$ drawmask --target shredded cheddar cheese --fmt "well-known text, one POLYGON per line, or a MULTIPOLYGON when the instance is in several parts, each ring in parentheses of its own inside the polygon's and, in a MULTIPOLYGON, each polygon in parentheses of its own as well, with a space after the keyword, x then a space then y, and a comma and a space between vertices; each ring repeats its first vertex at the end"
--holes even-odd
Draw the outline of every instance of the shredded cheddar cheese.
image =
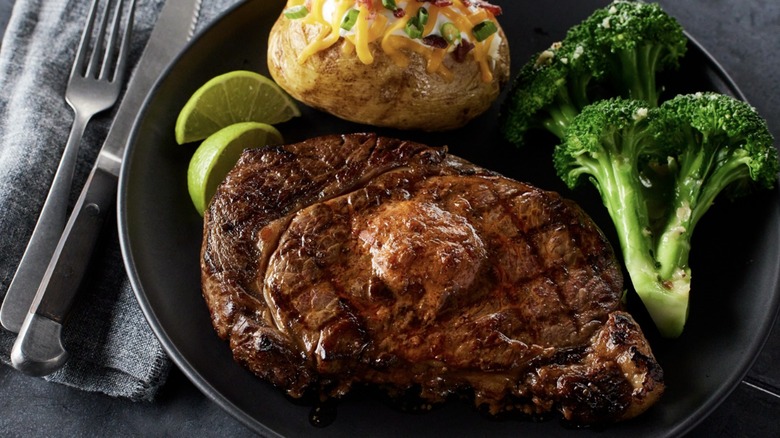
POLYGON ((373 64, 375 57, 373 50, 381 49, 397 66, 406 67, 409 63, 408 53, 417 53, 426 59, 426 71, 440 75, 446 80, 452 79, 452 71, 445 66, 445 60, 448 54, 454 54, 459 49, 479 65, 482 81, 489 82, 493 79, 492 68, 499 55, 498 49, 502 41, 498 31, 481 40, 472 33, 473 28, 486 20, 497 22, 492 10, 484 7, 480 3, 466 0, 453 0, 449 2, 406 0, 398 0, 396 12, 385 8, 380 0, 288 0, 287 7, 305 6, 309 13, 297 20, 319 28, 319 32, 299 55, 298 62, 302 64, 315 53, 328 49, 339 41, 343 41, 342 53, 346 56, 353 54, 364 64, 373 64), (441 34, 441 26, 445 23, 450 23, 458 29, 461 36, 454 41, 446 41, 441 34), (341 26, 351 9, 357 11, 357 22, 353 18, 347 26, 341 26), (420 19, 417 14, 424 8, 424 18, 420 19), (408 26, 416 26, 417 31, 409 32, 408 26))

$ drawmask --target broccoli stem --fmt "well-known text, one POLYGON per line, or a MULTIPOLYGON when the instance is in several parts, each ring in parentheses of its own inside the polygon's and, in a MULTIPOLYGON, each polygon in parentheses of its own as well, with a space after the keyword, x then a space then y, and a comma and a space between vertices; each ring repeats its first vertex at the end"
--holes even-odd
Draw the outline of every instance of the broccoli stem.
POLYGON ((743 150, 736 151, 743 156, 737 157, 732 155, 726 162, 720 164, 711 174, 707 179, 706 183, 693 210, 693 217, 696 223, 711 206, 718 194, 722 192, 724 188, 730 186, 733 182, 743 180, 747 181, 752 179, 748 163, 750 158, 743 150))
POLYGON ((652 107, 656 107, 658 103, 659 95, 656 84, 657 64, 663 47, 659 45, 646 44, 633 48, 620 50, 617 59, 619 60, 618 73, 615 77, 620 77, 623 85, 624 91, 631 99, 641 100, 647 103, 652 107))
POLYGON ((698 219, 694 214, 694 209, 698 204, 706 176, 712 163, 713 156, 707 153, 701 148, 690 148, 683 151, 677 162, 679 166, 674 195, 671 201, 666 223, 658 239, 656 255, 660 266, 660 275, 662 280, 669 280, 681 269, 687 269, 690 250, 690 240, 692 231, 698 219))
POLYGON ((643 81, 640 79, 643 75, 639 69, 636 50, 632 49, 619 50, 618 56, 619 64, 613 68, 617 69, 615 77, 619 77, 625 92, 629 98, 639 100, 644 100, 644 92, 640 85, 643 81))
MULTIPOLYGON (((676 190, 672 200, 667 223, 658 242, 657 257, 661 267, 661 278, 670 279, 678 269, 688 269, 688 264, 692 232, 699 220, 710 207, 720 192, 734 181, 750 178, 749 169, 743 157, 731 156, 719 163, 715 151, 729 150, 727 145, 709 145, 709 147, 692 147, 683 151, 678 161, 680 168, 676 181, 676 190)), ((702 142, 708 142, 706 134, 702 142)))
MULTIPOLYGON (((650 225, 650 219, 648 209, 642 189, 642 184, 636 170, 638 164, 636 160, 641 154, 634 150, 625 150, 612 156, 602 153, 590 164, 586 166, 587 170, 595 179, 603 201, 615 225, 627 269, 636 292, 649 312, 654 322, 664 337, 677 337, 682 333, 688 312, 688 299, 690 288, 690 274, 687 268, 687 257, 690 248, 687 238, 681 242, 670 242, 668 247, 677 251, 677 256, 686 263, 682 266, 674 264, 668 276, 662 275, 663 263, 659 263, 655 257, 654 238, 650 225)), ((622 138, 602 139, 606 151, 619 151, 619 145, 636 148, 637 143, 627 135, 622 138)))
POLYGON ((567 81, 568 88, 569 90, 570 100, 579 113, 583 108, 591 103, 591 99, 589 96, 589 90, 592 74, 583 72, 578 73, 580 74, 570 76, 567 81))
POLYGON ((668 280, 662 281, 655 270, 645 262, 649 259, 641 254, 636 257, 629 255, 625 256, 626 265, 635 290, 646 308, 662 336, 669 338, 676 338, 682 333, 687 319, 690 288, 690 274, 688 269, 680 269, 677 274, 668 280))
MULTIPOLYGON (((676 181, 677 189, 672 200, 667 223, 658 240, 656 253, 659 266, 659 281, 679 298, 687 302, 691 279, 689 261, 692 232, 699 220, 710 207, 719 193, 733 181, 750 177, 748 167, 742 159, 733 156, 719 163, 715 151, 728 150, 726 145, 707 145, 707 135, 700 141, 706 145, 701 147, 692 147, 684 150, 678 159, 679 171, 676 181)), ((687 318, 687 304, 681 302, 682 309, 686 309, 686 313, 681 313, 678 317, 687 318)), ((683 327, 681 323, 678 330, 682 331, 683 327)), ((692 141, 688 144, 698 144, 692 141)), ((667 326, 657 325, 661 328, 667 326)))
POLYGON ((666 250, 669 254, 662 254, 657 260, 654 256, 653 236, 649 226, 645 204, 638 190, 624 188, 619 195, 609 197, 615 201, 606 204, 617 231, 626 267, 635 290, 652 318, 656 326, 664 337, 678 337, 682 332, 687 318, 690 287, 690 274, 687 263, 690 246, 687 231, 681 239, 668 240, 669 235, 662 235, 659 240, 659 250, 666 250), (663 262, 660 257, 670 257, 674 262, 663 262))
POLYGON ((659 265, 659 275, 661 280, 669 280, 682 269, 687 269, 690 251, 690 239, 693 226, 690 222, 692 214, 691 210, 684 201, 683 205, 670 213, 673 218, 659 237, 656 254, 659 265))
MULTIPOLYGON (((702 147, 687 149, 678 160, 681 166, 677 181, 677 189, 671 204, 668 221, 658 240, 656 253, 659 266, 659 281, 671 294, 669 299, 678 298, 680 309, 686 309, 686 312, 675 316, 683 322, 687 316, 687 301, 690 288, 691 276, 689 262, 692 232, 699 220, 710 207, 719 193, 734 181, 750 178, 748 167, 743 159, 733 156, 721 163, 717 163, 717 158, 712 151, 725 150, 725 147, 702 147)), ((656 321, 659 329, 666 327, 678 327, 682 332, 683 324, 675 324, 671 315, 664 315, 664 310, 659 308, 656 312, 668 320, 670 325, 661 325, 656 321)), ((632 276, 632 280, 638 289, 637 282, 632 276)), ((652 315, 654 311, 645 303, 652 315)), ((675 309, 670 306, 667 312, 675 309)))
POLYGON ((553 108, 549 112, 550 117, 544 120, 543 123, 543 127, 555 135, 560 139, 564 137, 566 128, 568 127, 572 120, 576 115, 576 111, 573 106, 570 105, 553 108))
POLYGON ((555 100, 548 108, 549 117, 542 122, 544 128, 556 135, 560 139, 564 138, 565 131, 572 121, 580 112, 580 111, 572 102, 567 89, 564 87, 560 87, 555 100))
POLYGON ((635 289, 651 316, 656 326, 664 337, 677 338, 683 331, 687 318, 691 279, 691 275, 688 261, 691 247, 690 240, 694 225, 694 217, 691 205, 702 187, 697 178, 688 178, 685 183, 679 185, 664 228, 657 238, 653 261, 651 255, 641 253, 625 254, 626 265, 635 289), (649 259, 655 263, 650 267, 649 259))

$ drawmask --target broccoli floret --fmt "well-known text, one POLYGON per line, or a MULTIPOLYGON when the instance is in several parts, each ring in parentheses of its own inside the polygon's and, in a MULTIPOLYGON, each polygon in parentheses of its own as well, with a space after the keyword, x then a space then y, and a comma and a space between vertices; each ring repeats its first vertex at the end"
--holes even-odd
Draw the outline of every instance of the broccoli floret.
POLYGON ((555 148, 554 161, 559 176, 573 189, 587 176, 597 188, 616 228, 626 267, 634 287, 662 335, 675 338, 681 334, 687 318, 691 275, 688 263, 691 237, 695 225, 720 192, 727 190, 734 195, 744 194, 750 186, 773 187, 779 167, 777 153, 766 124, 749 105, 726 96, 713 93, 701 93, 693 95, 681 95, 652 110, 645 102, 621 99, 604 100, 586 107, 571 123, 562 142, 555 148))
POLYGON ((594 70, 603 70, 617 96, 645 101, 652 107, 657 107, 661 90, 657 88, 656 79, 658 72, 679 68, 679 61, 687 51, 687 39, 680 24, 657 4, 638 1, 615 1, 608 7, 597 10, 579 26, 569 38, 575 38, 582 43, 592 47, 592 52, 588 58, 594 70))
POLYGON ((526 132, 531 129, 546 129, 561 139, 566 128, 583 107, 591 103, 588 90, 595 73, 590 69, 590 63, 584 61, 582 48, 573 47, 567 42, 554 44, 548 49, 536 55, 534 59, 523 66, 514 83, 506 103, 503 106, 501 126, 505 137, 513 143, 520 145, 526 132))
MULTIPOLYGON (((568 128, 563 142, 556 147, 554 154, 554 163, 558 174, 570 188, 574 188, 587 178, 595 185, 616 228, 626 267, 636 290, 652 314, 676 312, 671 318, 684 321, 687 310, 688 288, 683 285, 675 285, 671 289, 666 282, 660 281, 654 252, 656 244, 651 219, 658 204, 647 202, 645 196, 652 184, 641 170, 650 163, 661 163, 667 155, 666 146, 654 141, 650 125, 653 113, 645 102, 618 98, 599 101, 583 109, 568 128), (649 304, 644 300, 653 300, 649 304)), ((670 323, 655 320, 662 332, 670 323)))
POLYGON ((545 128, 561 139, 572 119, 588 104, 603 98, 621 97, 645 100, 651 108, 657 106, 659 94, 656 84, 656 73, 676 66, 686 50, 687 40, 679 24, 657 5, 642 2, 616 1, 610 5, 597 10, 587 19, 570 29, 563 40, 537 55, 523 66, 512 87, 502 108, 500 126, 506 139, 521 146, 526 132, 533 128, 545 128))
POLYGON ((747 103, 718 93, 697 93, 678 96, 662 104, 653 125, 656 141, 670 146, 673 150, 671 165, 675 168, 674 177, 674 194, 669 205, 670 214, 666 226, 660 230, 657 258, 661 268, 661 278, 667 278, 673 274, 675 269, 687 269, 691 235, 695 226, 720 193, 724 192, 731 198, 745 195, 757 187, 772 188, 777 177, 778 167, 777 149, 773 145, 773 138, 763 118, 747 103))

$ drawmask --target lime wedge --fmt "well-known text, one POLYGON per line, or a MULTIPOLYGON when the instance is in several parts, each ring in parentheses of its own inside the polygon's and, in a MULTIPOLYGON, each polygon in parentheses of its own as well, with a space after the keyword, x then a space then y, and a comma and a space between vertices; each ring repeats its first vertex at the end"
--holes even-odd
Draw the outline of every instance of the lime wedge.
POLYGON ((253 122, 244 122, 228 126, 216 132, 203 141, 196 150, 190 161, 187 174, 188 190, 193 203, 198 212, 202 215, 206 206, 216 191, 218 186, 236 163, 242 152, 246 149, 281 143, 282 137, 278 130, 268 124, 253 122))
POLYGON ((297 105, 273 80, 254 72, 240 70, 226 73, 209 80, 195 92, 184 106, 178 116, 175 128, 176 141, 181 144, 202 140, 226 126, 242 122, 253 122, 275 124, 283 122, 300 115, 297 105))

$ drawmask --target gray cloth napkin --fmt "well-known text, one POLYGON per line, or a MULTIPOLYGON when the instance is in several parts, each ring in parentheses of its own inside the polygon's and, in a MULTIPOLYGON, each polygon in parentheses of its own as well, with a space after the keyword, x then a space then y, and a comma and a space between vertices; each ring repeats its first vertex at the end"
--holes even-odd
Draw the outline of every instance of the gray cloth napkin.
MULTIPOLYGON (((59 162, 73 119, 73 113, 64 100, 67 80, 91 0, 16 0, 0 52, 0 298, 4 297, 33 229, 59 162)), ((145 320, 128 281, 120 254, 115 216, 109 216, 82 288, 65 326, 64 343, 71 356, 65 367, 45 379, 89 391, 138 400, 151 400, 167 377, 170 361, 145 320)), ((117 104, 114 108, 95 117, 87 128, 81 147, 70 203, 74 204, 110 126, 117 104)), ((163 0, 137 0, 130 65, 135 66, 147 41, 163 0)), ((207 25, 239 0, 204 0, 196 30, 201 33, 207 25)), ((0 328, 0 360, 7 364, 15 335, 0 328)))

